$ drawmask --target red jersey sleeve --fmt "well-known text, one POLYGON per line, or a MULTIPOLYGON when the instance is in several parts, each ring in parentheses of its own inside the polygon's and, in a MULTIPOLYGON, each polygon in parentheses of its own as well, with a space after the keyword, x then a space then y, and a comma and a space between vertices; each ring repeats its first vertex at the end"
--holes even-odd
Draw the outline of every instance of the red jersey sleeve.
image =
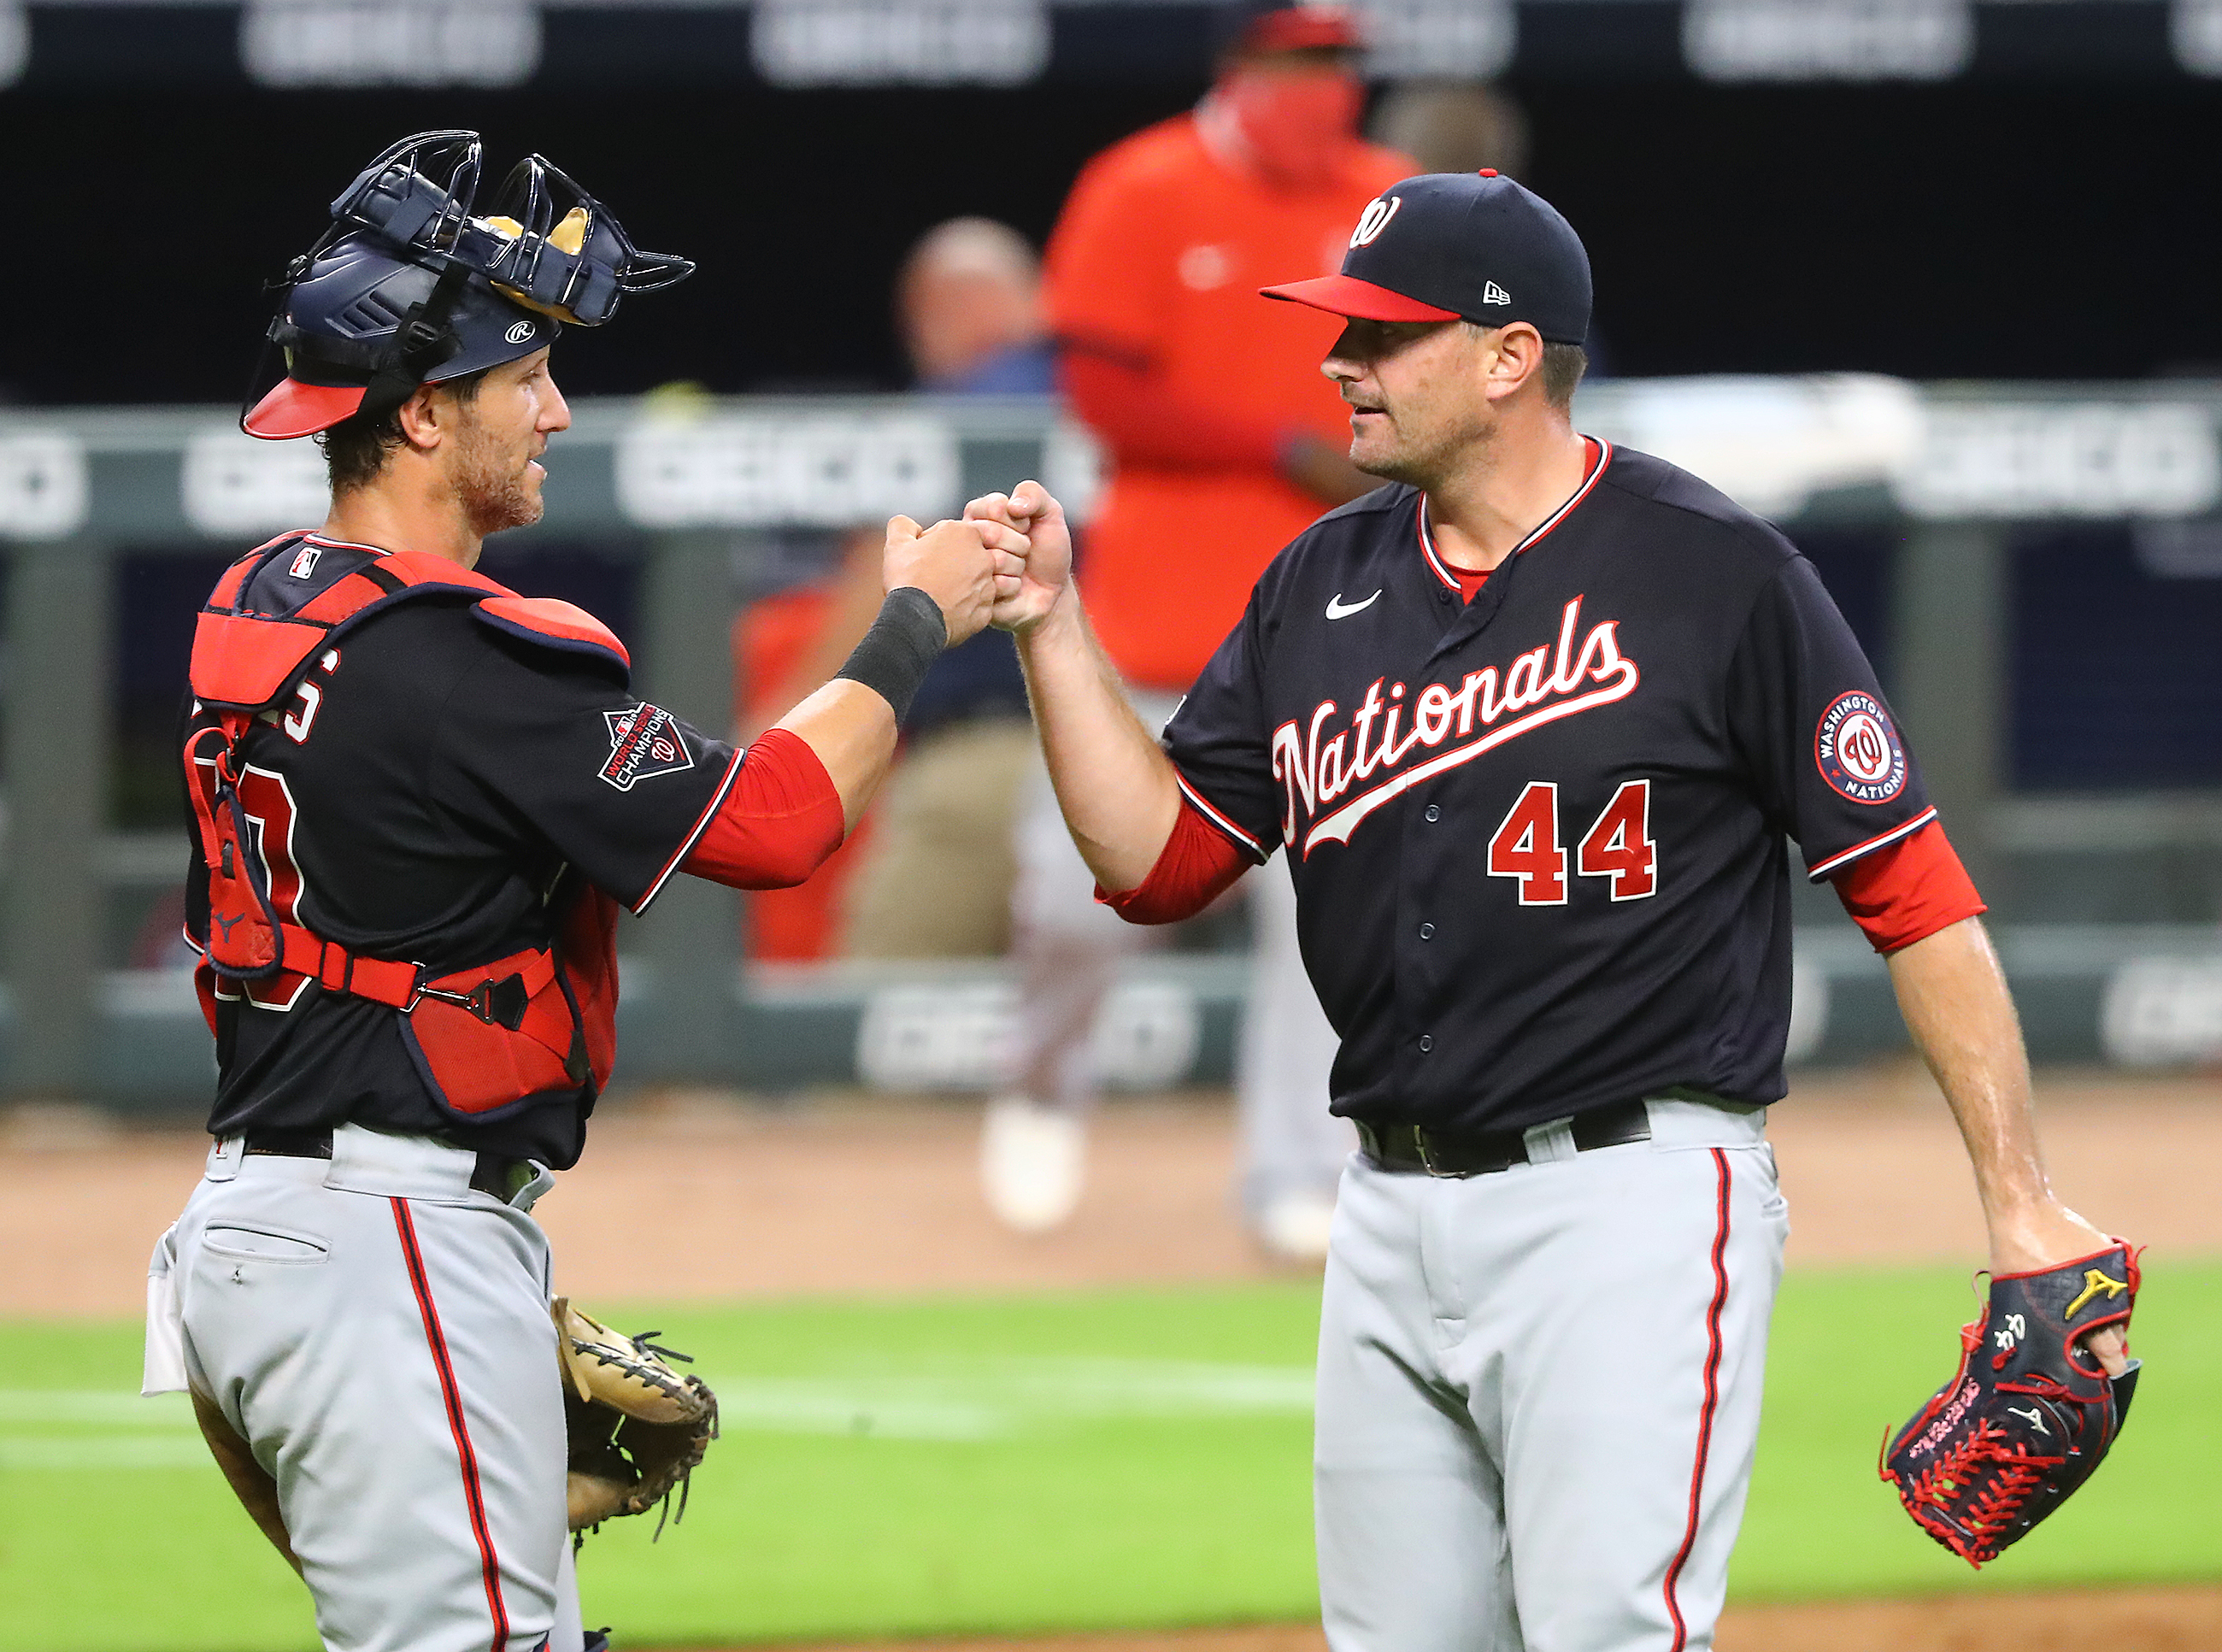
POLYGON ((1161 193, 1148 185, 1149 148, 1129 140, 1099 156, 1082 170, 1045 249, 1044 296, 1051 329, 1061 341, 1089 344, 1147 363, 1160 353, 1174 295, 1176 254, 1161 193))
POLYGON ((789 887, 804 882, 843 842, 845 826, 841 800, 828 772, 807 743, 790 730, 775 727, 760 737, 744 751, 731 787, 699 834, 681 865, 685 872, 731 887, 762 889, 789 887))
POLYGON ((1114 894, 1096 887, 1096 898, 1131 924, 1151 925, 1176 922, 1200 913, 1234 883, 1252 863, 1231 839, 1210 825, 1193 804, 1184 800, 1166 844, 1145 881, 1132 889, 1114 894))
POLYGON ((1148 367, 1082 346, 1067 349, 1060 356, 1060 379, 1076 412, 1125 461, 1183 469, 1275 469, 1279 461, 1281 433, 1270 425, 1205 408, 1175 390, 1148 367))
POLYGON ((1941 827, 1933 819, 1906 838, 1854 861, 1831 880, 1842 904, 1879 953, 1889 954, 1987 909, 1941 827))

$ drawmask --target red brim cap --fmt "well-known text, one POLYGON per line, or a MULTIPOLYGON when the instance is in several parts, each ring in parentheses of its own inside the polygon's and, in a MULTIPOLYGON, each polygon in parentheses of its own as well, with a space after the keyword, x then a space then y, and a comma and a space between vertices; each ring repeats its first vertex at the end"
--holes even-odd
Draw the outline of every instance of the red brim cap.
POLYGON ((355 413, 367 393, 365 386, 317 386, 289 378, 281 380, 255 405, 242 423, 251 436, 269 440, 292 439, 328 430, 355 413))
POLYGON ((1360 28, 1350 12, 1337 7, 1297 5, 1266 13, 1251 24, 1240 43, 1246 49, 1257 52, 1291 51, 1312 49, 1357 50, 1364 45, 1360 28))
POLYGON ((1259 289, 1262 296, 1300 304, 1345 317, 1385 322, 1439 322, 1459 319, 1459 313, 1420 302, 1382 286, 1349 276, 1338 274, 1259 289))

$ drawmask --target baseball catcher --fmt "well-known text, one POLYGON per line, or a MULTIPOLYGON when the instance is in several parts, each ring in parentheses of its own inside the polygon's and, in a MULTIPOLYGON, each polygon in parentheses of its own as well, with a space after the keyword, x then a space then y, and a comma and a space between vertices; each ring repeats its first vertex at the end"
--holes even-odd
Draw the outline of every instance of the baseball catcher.
POLYGON ((259 1526, 302 1576, 328 1648, 600 1652, 581 1617, 571 1531, 681 1495, 715 1429, 715 1400, 654 1349, 561 1305, 550 1327, 550 1243, 531 1210, 583 1153, 587 1122, 617 1060, 617 913, 643 913, 681 874, 748 889, 798 883, 838 847, 893 761, 900 717, 943 645, 976 634, 1020 565, 1021 536, 968 524, 891 524, 881 617, 838 675, 741 750, 633 694, 624 641, 582 608, 509 588, 476 568, 488 536, 539 520, 550 445, 572 420, 549 362, 562 330, 608 322, 624 297, 670 286, 692 266, 636 247, 606 206, 539 156, 480 199, 479 135, 439 130, 386 149, 337 198, 326 234, 290 267, 267 341, 285 367, 242 418, 251 437, 321 441, 332 484, 328 513, 235 558, 198 615, 178 752, 190 816, 185 931, 218 1063, 207 1171, 150 1268, 148 1392, 189 1390, 210 1451, 259 1526))
POLYGON ((2052 1268, 1993 1278, 1984 1312, 1962 1330, 1963 1354, 1959 1372, 1888 1443, 1880 1468, 1881 1479, 1894 1483, 1911 1517, 1937 1542, 1979 1568, 2050 1515, 2093 1473, 2119 1432, 2135 1391, 2140 1365, 2131 1360, 2119 1375, 2109 1376, 2083 1342, 2094 1330, 2126 1328, 2140 1280, 2136 1252, 2118 1241, 2111 1249, 2052 1268))

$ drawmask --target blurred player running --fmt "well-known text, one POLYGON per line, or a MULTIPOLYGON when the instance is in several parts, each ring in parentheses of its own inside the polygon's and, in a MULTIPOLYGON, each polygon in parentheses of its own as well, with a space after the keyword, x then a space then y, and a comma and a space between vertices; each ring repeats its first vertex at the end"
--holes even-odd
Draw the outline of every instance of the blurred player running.
MULTIPOLYGON (((1223 53, 1215 86, 1195 110, 1133 135, 1095 159, 1080 176, 1048 248, 1048 306, 1070 400, 1108 448, 1114 471, 1086 542, 1084 575, 1100 634, 1145 719, 1160 725, 1241 610, 1250 586, 1273 553, 1321 512, 1371 486, 1344 459, 1343 409, 1315 367, 1329 330, 1293 307, 1258 305, 1254 288, 1290 268, 1334 269, 1359 208, 1411 164, 1355 136, 1363 91, 1350 61, 1359 36, 1340 9, 1253 0, 1221 11, 1223 53)), ((1013 929, 1024 992, 1020 1078, 989 1110, 982 1145, 983 1188, 991 1207, 1012 1227, 1048 1228, 1068 1216, 1082 1190, 1085 1112, 1095 1090, 1089 1037, 1120 959, 1148 941, 1093 901, 1094 881, 1070 843, 1045 775, 1021 810, 1013 929)), ((1258 947, 1237 1078, 1244 1139, 1243 1207, 1261 1243, 1284 1255, 1321 1255, 1349 1128, 1324 1112, 1334 1041, 1296 957, 1292 900, 1277 883, 1254 898, 1258 947)))

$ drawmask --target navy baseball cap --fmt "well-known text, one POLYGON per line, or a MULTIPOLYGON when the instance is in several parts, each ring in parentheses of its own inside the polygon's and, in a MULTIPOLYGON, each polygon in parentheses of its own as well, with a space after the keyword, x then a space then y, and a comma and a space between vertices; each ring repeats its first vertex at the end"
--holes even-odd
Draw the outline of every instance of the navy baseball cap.
POLYGON ((1262 296, 1302 304, 1348 317, 1391 322, 1468 320, 1493 327, 1520 320, 1532 324, 1547 342, 1579 345, 1588 332, 1592 298, 1591 270, 1585 248, 1571 225, 1550 204, 1510 179, 1489 169, 1477 173, 1428 173, 1397 183, 1367 206, 1353 232, 1339 274, 1261 288, 1262 296))

